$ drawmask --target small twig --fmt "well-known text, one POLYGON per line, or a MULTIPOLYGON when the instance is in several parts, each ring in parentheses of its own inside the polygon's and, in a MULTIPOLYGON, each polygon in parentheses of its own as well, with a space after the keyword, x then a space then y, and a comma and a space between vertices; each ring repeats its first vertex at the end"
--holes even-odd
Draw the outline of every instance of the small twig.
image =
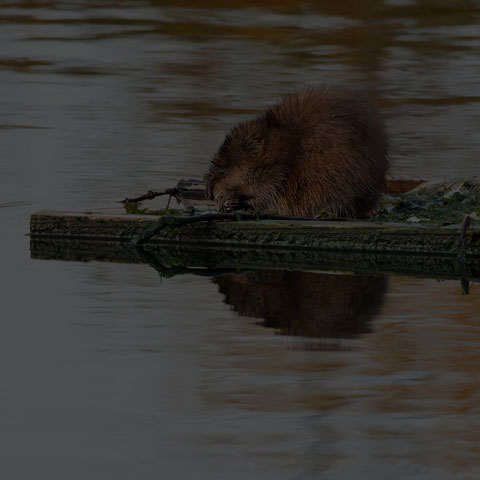
POLYGON ((170 200, 172 196, 177 200, 177 203, 184 205, 186 210, 192 215, 194 214, 195 210, 194 206, 180 194, 180 191, 175 187, 158 191, 154 191, 150 190, 145 194, 138 197, 132 198, 126 198, 118 203, 124 204, 131 203, 136 203, 140 202, 144 200, 150 200, 155 198, 159 196, 168 195, 170 196, 168 201, 167 210, 170 204, 170 200))
POLYGON ((460 233, 459 261, 460 267, 460 278, 462 289, 462 294, 467 295, 469 294, 469 283, 467 277, 467 253, 466 255, 467 247, 467 230, 471 222, 471 216, 466 214, 463 217, 460 233))
POLYGON ((118 203, 137 203, 146 200, 150 200, 155 198, 159 196, 166 195, 176 196, 178 194, 178 190, 174 187, 175 188, 170 188, 158 191, 154 191, 150 190, 145 194, 138 197, 132 198, 128 198, 128 197, 118 203))
POLYGON ((306 218, 265 214, 251 214, 238 212, 236 213, 215 213, 186 217, 179 217, 171 216, 161 217, 155 226, 149 229, 133 238, 128 247, 137 247, 144 243, 157 234, 164 228, 167 226, 182 226, 187 224, 205 222, 230 220, 237 221, 260 220, 315 220, 306 218))

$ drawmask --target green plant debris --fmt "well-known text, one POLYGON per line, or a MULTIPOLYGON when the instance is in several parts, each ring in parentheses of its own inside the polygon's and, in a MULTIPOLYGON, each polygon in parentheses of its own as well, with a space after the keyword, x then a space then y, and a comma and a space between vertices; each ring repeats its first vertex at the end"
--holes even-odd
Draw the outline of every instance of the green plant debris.
POLYGON ((457 224, 462 221, 463 215, 468 214, 472 216, 473 220, 480 218, 480 186, 478 182, 473 180, 465 181, 452 181, 432 182, 420 186, 408 193, 396 195, 385 195, 382 199, 379 207, 374 217, 367 219, 371 221, 417 223, 423 223, 439 225, 457 224))
POLYGON ((127 214, 140 214, 144 215, 165 216, 178 216, 182 214, 181 210, 166 207, 161 209, 157 209, 155 210, 146 208, 142 208, 142 202, 133 203, 135 202, 127 202, 123 204, 124 209, 127 214))

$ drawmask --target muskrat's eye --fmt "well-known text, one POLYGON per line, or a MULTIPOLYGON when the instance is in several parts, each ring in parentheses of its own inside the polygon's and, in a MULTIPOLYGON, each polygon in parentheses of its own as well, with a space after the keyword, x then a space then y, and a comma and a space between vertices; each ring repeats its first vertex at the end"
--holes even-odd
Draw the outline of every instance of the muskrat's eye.
POLYGON ((218 174, 220 175, 224 175, 226 171, 224 168, 220 168, 219 170, 218 168, 218 174))

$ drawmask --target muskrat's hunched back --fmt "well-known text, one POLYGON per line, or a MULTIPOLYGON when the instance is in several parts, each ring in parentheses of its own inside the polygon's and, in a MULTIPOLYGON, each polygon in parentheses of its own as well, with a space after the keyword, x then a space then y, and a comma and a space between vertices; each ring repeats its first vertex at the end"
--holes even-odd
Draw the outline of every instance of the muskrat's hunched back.
POLYGON ((374 105, 360 93, 340 88, 310 88, 288 95, 284 100, 253 120, 240 124, 232 129, 213 159, 207 177, 208 196, 215 201, 220 208, 235 209, 243 208, 260 212, 309 217, 316 217, 326 214, 342 217, 365 217, 373 210, 383 191, 388 167, 387 142, 383 123, 374 105))

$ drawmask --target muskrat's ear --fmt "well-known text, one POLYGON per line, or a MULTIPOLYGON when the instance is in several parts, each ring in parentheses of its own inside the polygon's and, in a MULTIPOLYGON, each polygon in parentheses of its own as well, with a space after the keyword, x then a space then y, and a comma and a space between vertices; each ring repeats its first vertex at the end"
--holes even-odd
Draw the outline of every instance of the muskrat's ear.
POLYGON ((244 139, 243 146, 244 150, 248 153, 252 155, 258 155, 261 153, 263 145, 263 139, 262 139, 257 135, 247 135, 244 139))

